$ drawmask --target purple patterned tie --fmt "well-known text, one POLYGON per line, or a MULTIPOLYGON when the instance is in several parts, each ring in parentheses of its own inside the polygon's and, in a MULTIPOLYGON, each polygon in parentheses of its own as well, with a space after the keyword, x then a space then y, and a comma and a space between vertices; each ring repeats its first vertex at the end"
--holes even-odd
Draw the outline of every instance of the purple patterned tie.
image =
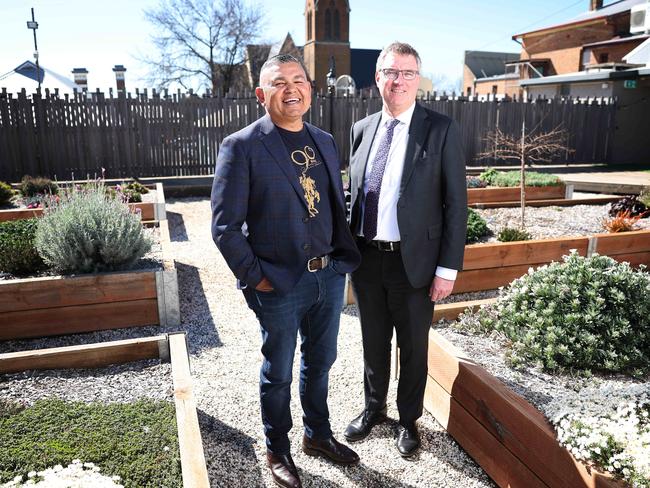
POLYGON ((400 120, 392 119, 386 122, 386 131, 379 144, 377 152, 373 161, 370 175, 368 180, 364 211, 363 233, 366 240, 373 240, 377 233, 378 205, 382 181, 393 136, 393 132, 400 120))

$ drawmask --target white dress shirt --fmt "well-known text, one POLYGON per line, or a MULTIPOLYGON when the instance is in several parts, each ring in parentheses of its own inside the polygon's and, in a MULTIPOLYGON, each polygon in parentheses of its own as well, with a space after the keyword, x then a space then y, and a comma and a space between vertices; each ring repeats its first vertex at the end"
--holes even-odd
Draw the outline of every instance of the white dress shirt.
MULTIPOLYGON (((400 194, 400 188, 408 140, 408 132, 415 107, 415 103, 396 118, 399 122, 395 127, 381 185, 378 206, 378 215, 376 240, 385 241, 400 241, 400 236, 397 218, 397 204, 400 194)), ((386 125, 393 118, 383 110, 380 123, 372 143, 364 178, 364 195, 367 194, 369 177, 371 173, 374 159, 378 151, 379 143, 387 131, 386 125)), ((439 277, 450 280, 456 280, 457 270, 437 266, 435 274, 439 277)), ((363 214, 360 228, 363 229, 363 214)))

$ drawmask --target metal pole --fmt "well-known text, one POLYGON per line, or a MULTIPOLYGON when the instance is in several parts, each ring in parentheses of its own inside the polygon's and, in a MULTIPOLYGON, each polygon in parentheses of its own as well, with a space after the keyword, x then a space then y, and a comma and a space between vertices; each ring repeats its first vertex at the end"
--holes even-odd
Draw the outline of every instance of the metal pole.
POLYGON ((37 73, 38 91, 40 94, 41 86, 41 77, 40 70, 39 57, 37 43, 36 29, 38 28, 38 24, 35 20, 34 8, 32 6, 31 11, 31 15, 32 19, 30 24, 30 22, 27 23, 29 28, 33 31, 34 45, 35 51, 34 56, 36 63, 37 73))

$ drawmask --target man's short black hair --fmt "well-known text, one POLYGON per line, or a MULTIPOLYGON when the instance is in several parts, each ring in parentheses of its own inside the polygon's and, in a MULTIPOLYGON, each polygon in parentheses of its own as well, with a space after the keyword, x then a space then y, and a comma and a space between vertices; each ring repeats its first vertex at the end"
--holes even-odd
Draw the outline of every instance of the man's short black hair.
POLYGON ((260 70, 260 84, 262 79, 262 75, 264 71, 274 66, 289 63, 295 63, 299 64, 305 73, 306 78, 309 80, 309 76, 303 62, 294 56, 290 54, 278 54, 268 59, 262 66, 260 70))

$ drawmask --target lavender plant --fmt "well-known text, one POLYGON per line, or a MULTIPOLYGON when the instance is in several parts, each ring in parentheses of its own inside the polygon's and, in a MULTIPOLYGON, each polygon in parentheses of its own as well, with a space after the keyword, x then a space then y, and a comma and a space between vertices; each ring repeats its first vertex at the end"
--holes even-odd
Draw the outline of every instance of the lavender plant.
POLYGON ((108 197, 102 184, 98 184, 80 189, 72 189, 58 201, 53 200, 46 206, 44 215, 39 224, 36 234, 35 245, 43 260, 56 271, 63 273, 86 273, 129 268, 150 250, 151 242, 143 230, 139 215, 130 212, 129 208, 124 202, 108 197))

